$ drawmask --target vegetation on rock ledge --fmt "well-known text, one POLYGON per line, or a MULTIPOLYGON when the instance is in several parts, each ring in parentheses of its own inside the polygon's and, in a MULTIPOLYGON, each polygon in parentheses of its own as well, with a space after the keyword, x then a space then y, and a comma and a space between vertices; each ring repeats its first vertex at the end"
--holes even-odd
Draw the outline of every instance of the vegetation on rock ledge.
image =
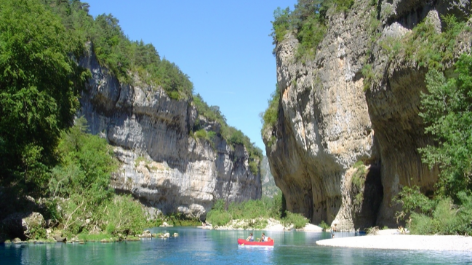
POLYGON ((210 122, 218 123, 219 131, 216 132, 212 131, 206 131, 202 126, 198 118, 193 129, 194 135, 199 138, 205 139, 211 143, 213 147, 216 134, 226 140, 228 144, 233 146, 238 145, 244 145, 249 155, 249 169, 254 175, 258 175, 260 172, 260 164, 263 158, 262 151, 245 135, 239 130, 234 127, 227 125, 226 119, 220 110, 218 106, 209 106, 202 98, 199 94, 193 96, 193 102, 197 110, 198 114, 203 116, 210 122))
POLYGON ((274 43, 279 43, 284 39, 286 34, 290 32, 294 33, 299 42, 298 50, 296 55, 296 59, 313 58, 316 53, 317 46, 323 39, 327 29, 327 13, 329 9, 331 9, 337 12, 343 12, 351 8, 355 0, 298 0, 294 10, 292 12, 288 7, 284 9, 278 7, 274 12, 274 21, 272 21, 273 29, 271 35, 274 39, 274 43))
POLYGON ((271 98, 268 102, 268 106, 264 113, 261 113, 261 120, 263 124, 261 131, 262 136, 264 137, 264 133, 268 130, 272 131, 271 132, 270 138, 267 144, 268 146, 272 146, 275 142, 276 141, 276 137, 274 134, 273 129, 278 119, 278 112, 280 96, 281 91, 280 90, 278 85, 277 84, 275 92, 272 93, 271 98))

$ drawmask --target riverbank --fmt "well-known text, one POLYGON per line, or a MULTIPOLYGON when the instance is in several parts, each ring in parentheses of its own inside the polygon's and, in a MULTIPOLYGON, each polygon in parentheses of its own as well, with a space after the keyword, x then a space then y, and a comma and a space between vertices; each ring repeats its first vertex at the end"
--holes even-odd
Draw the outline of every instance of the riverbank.
POLYGON ((316 241, 316 244, 321 246, 336 247, 358 248, 377 249, 415 250, 425 250, 448 251, 472 251, 472 237, 468 236, 456 236, 434 235, 375 235, 369 236, 363 236, 335 238, 316 241))
POLYGON ((203 229, 228 230, 255 230, 278 231, 292 231, 315 232, 322 232, 323 228, 319 226, 308 223, 303 228, 295 229, 293 224, 287 225, 289 226, 284 226, 281 221, 271 218, 264 220, 268 223, 263 227, 258 228, 248 227, 248 220, 233 220, 225 226, 214 226, 210 224, 203 223, 202 226, 197 227, 203 229))

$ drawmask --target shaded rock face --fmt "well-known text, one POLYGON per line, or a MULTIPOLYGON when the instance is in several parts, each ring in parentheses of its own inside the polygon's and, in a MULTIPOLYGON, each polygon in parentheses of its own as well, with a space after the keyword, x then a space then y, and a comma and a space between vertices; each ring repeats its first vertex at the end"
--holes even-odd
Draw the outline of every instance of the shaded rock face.
MULTIPOLYGON (((323 221, 338 223, 338 229, 347 230, 381 225, 396 226, 394 214, 399 208, 390 201, 404 186, 419 185, 424 192, 432 192, 439 172, 422 164, 418 148, 432 143, 432 139, 424 134, 424 125, 419 116, 420 93, 426 91, 424 80, 427 70, 400 58, 388 61, 379 40, 372 42, 370 33, 372 11, 381 22, 382 33, 380 39, 384 39, 388 36, 402 37, 427 16, 439 31, 442 25, 439 18, 446 14, 469 15, 470 1, 382 1, 376 6, 370 6, 371 1, 356 1, 352 9, 344 14, 329 15, 328 30, 324 39, 319 45, 315 59, 304 63, 296 62, 295 55, 299 41, 290 34, 276 46, 277 78, 281 93, 277 125, 262 133, 273 176, 277 185, 284 193, 289 211, 302 213, 316 223, 323 221), (365 91, 362 69, 368 62, 381 76, 380 80, 365 91), (354 187, 352 177, 356 170, 353 165, 361 160, 367 170, 362 176, 362 187, 354 187), (277 137, 274 144, 268 145, 272 136, 277 137), (364 198, 360 203, 356 198, 364 198)), ((466 36, 466 43, 470 43, 470 36, 466 36)), ((465 51, 458 48, 457 54, 465 51)))
POLYGON ((154 215, 160 212, 167 213, 182 213, 189 217, 205 217, 206 213, 217 199, 223 199, 229 202, 238 202, 261 197, 261 176, 252 174, 248 165, 248 154, 243 145, 238 145, 234 149, 218 136, 214 145, 204 140, 189 136, 197 118, 203 128, 219 130, 218 126, 201 118, 189 100, 171 100, 160 87, 152 87, 139 81, 136 76, 134 86, 122 84, 104 68, 100 66, 90 48, 88 54, 81 59, 80 65, 89 69, 92 75, 81 98, 81 109, 78 114, 86 117, 91 132, 106 138, 111 145, 115 146, 115 153, 121 164, 120 169, 112 175, 111 185, 119 192, 131 193, 146 205, 157 210, 147 209, 154 215))
POLYGON ((35 230, 45 227, 46 223, 43 217, 40 213, 36 212, 23 212, 19 213, 15 213, 10 215, 3 220, 2 223, 4 230, 12 237, 18 237, 23 240, 31 238, 35 230))
POLYGON ((271 173, 270 168, 269 162, 266 156, 264 156, 261 163, 261 171, 262 191, 262 195, 267 197, 272 198, 280 192, 280 190, 276 185, 273 177, 271 173))

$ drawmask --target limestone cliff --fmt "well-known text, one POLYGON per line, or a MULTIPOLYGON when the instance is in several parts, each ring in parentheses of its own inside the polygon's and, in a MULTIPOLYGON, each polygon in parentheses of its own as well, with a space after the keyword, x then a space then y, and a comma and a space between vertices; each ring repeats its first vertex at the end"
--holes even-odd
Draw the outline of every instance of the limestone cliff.
POLYGON ((229 202, 236 202, 261 198, 261 183, 260 174, 255 175, 249 170, 247 149, 242 145, 231 146, 219 135, 219 124, 209 122, 198 113, 191 100, 173 100, 168 97, 163 89, 145 84, 135 76, 134 85, 121 84, 106 68, 100 66, 90 46, 87 53, 79 63, 90 70, 92 75, 81 98, 81 109, 78 115, 83 115, 87 120, 92 134, 99 134, 115 147, 115 153, 120 163, 120 169, 113 174, 111 183, 117 192, 131 193, 151 209, 152 213, 162 212, 166 214, 173 213, 181 213, 189 217, 203 217, 217 199, 223 199, 229 202), (217 135, 212 143, 192 135, 193 124, 197 121, 204 129, 215 131, 217 135))
MULTIPOLYGON (((355 2, 351 9, 345 12, 328 12, 327 33, 319 45, 314 59, 303 62, 294 58, 299 42, 291 33, 276 45, 277 78, 280 94, 278 120, 275 126, 263 132, 266 151, 276 183, 286 196, 287 210, 302 213, 316 223, 323 221, 338 223, 338 227, 345 230, 385 225, 396 226, 394 214, 399 207, 391 203, 392 197, 396 195, 403 186, 419 185, 424 193, 432 193, 438 174, 436 169, 432 170, 422 163, 417 149, 433 141, 424 134, 424 125, 419 116, 420 93, 426 91, 424 76, 428 69, 414 62, 409 61, 400 54, 390 57, 385 45, 386 41, 400 40, 421 21, 428 18, 439 32, 444 23, 440 20, 443 15, 452 14, 461 17, 469 17, 470 5, 468 0, 455 1, 439 0, 435 1, 407 0, 379 1, 361 0, 355 2), (371 66, 377 75, 375 81, 368 83, 362 71, 367 65, 371 66), (380 24, 372 30, 375 20, 380 24)), ((455 59, 460 53, 470 50, 470 33, 462 34, 454 53, 455 59)))
POLYGON ((267 197, 272 198, 278 193, 280 192, 280 190, 276 185, 273 177, 271 173, 270 168, 269 162, 266 156, 264 156, 261 163, 261 171, 262 191, 262 195, 267 197))

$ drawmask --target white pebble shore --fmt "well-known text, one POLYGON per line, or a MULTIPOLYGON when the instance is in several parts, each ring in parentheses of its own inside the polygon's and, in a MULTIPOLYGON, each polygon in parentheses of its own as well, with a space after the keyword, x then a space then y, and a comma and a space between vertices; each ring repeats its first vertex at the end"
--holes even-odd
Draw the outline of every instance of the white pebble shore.
POLYGON ((316 241, 316 244, 321 246, 340 247, 358 248, 381 249, 421 250, 455 251, 472 251, 472 237, 468 236, 455 236, 433 235, 428 236, 416 235, 378 235, 374 236, 362 236, 335 238, 316 241))

